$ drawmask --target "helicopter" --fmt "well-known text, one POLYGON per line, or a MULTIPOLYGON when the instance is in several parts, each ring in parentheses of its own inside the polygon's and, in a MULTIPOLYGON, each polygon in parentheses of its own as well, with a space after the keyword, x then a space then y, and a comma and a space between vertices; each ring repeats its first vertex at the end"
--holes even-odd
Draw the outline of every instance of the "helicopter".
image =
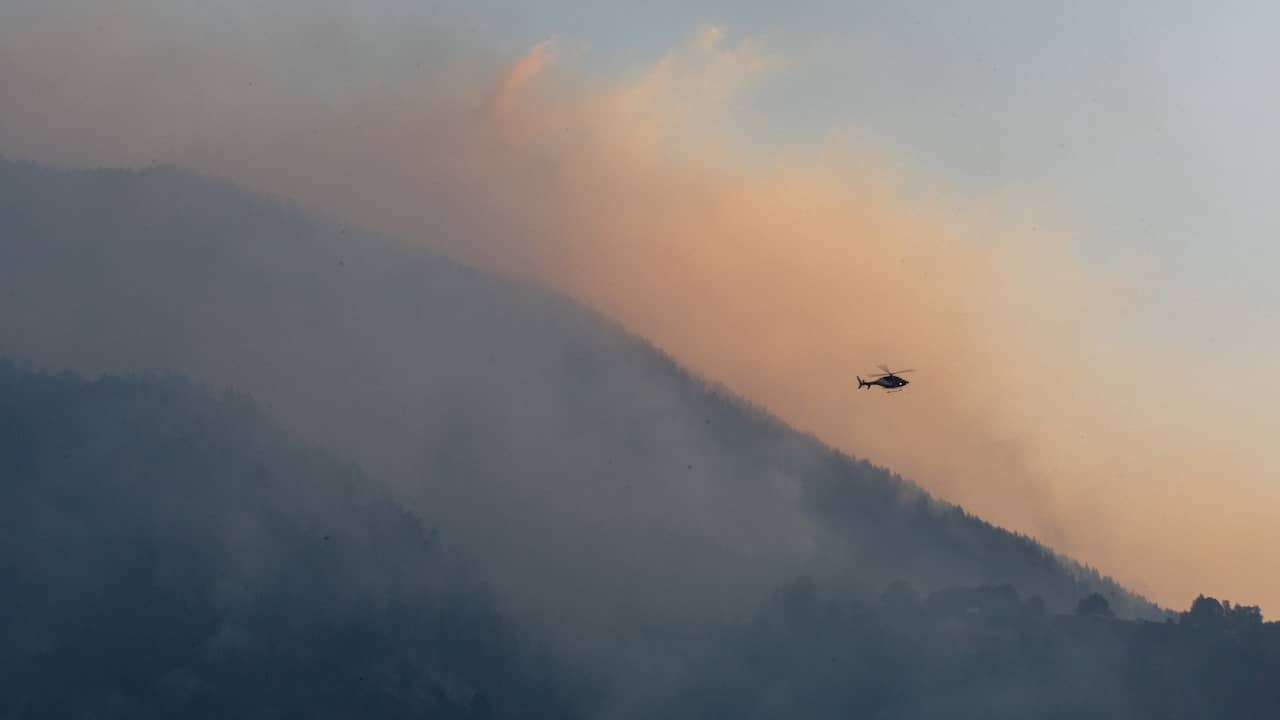
POLYGON ((872 376, 872 380, 863 380, 859 375, 857 377, 860 389, 873 386, 879 386, 885 388, 887 392, 899 392, 910 382, 898 376, 902 373, 914 372, 914 369, 908 369, 896 371, 892 371, 883 364, 877 366, 884 371, 881 375, 872 376))

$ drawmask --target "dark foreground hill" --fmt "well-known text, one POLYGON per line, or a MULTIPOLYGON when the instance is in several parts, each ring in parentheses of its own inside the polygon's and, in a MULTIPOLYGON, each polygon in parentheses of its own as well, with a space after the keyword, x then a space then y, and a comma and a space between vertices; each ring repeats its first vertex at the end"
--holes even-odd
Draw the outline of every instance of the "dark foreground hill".
POLYGON ((502 615, 488 590, 447 559, 433 531, 381 494, 356 468, 298 443, 238 396, 215 398, 184 382, 110 377, 90 383, 75 377, 20 373, 10 364, 0 364, 0 706, 2 718, 48 717, 571 718, 569 690, 534 638, 502 615))
POLYGON ((743 717, 999 720, 1104 718, 1118 720, 1191 720, 1280 717, 1280 622, 1264 623, 1258 608, 1198 596, 1187 611, 1162 622, 1116 620, 1102 596, 1090 596, 1071 614, 1054 614, 1009 586, 950 588, 920 598, 909 585, 895 584, 875 603, 854 602, 822 591, 806 578, 779 589, 751 623, 724 633, 717 644, 719 651, 694 673, 659 715, 670 718, 743 717))

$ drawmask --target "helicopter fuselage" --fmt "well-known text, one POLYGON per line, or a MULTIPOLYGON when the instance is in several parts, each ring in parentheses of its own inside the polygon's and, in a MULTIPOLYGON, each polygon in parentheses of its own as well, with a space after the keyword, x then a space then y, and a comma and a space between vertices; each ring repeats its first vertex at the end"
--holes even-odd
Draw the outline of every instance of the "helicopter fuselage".
POLYGON ((859 378, 860 387, 879 386, 888 389, 893 389, 902 387, 910 383, 897 375, 889 375, 869 381, 865 381, 859 378))

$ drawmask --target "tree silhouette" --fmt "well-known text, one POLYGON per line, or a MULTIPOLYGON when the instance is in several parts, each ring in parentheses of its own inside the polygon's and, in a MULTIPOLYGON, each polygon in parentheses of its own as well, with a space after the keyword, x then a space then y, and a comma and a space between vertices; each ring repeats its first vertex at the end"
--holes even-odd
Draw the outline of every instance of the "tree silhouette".
POLYGON ((1219 627, 1225 624, 1226 612, 1221 603, 1215 598, 1202 595, 1198 595, 1187 612, 1182 615, 1181 620, 1184 624, 1193 627, 1219 627))
POLYGON ((1115 617, 1106 598, 1100 594, 1095 592, 1080 600, 1076 608, 1076 614, 1081 616, 1104 617, 1115 617))

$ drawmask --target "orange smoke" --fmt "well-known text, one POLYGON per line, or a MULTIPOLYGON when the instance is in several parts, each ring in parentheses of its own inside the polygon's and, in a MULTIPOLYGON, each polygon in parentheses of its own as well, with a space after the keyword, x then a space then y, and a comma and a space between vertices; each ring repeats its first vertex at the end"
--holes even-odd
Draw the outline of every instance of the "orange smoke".
POLYGON ((1265 435, 1278 403, 1242 414, 1206 387, 1188 384, 1195 364, 1145 348, 1114 316, 1144 290, 1124 273, 1102 275, 1074 258, 1070 222, 1052 218, 1048 200, 1012 190, 978 201, 901 169, 854 133, 786 149, 739 139, 734 122, 739 95, 784 64, 751 42, 726 47, 722 31, 711 27, 646 70, 621 80, 593 83, 558 65, 554 42, 540 43, 487 86, 441 76, 338 112, 298 106, 172 143, 174 161, 229 175, 488 268, 534 277, 603 310, 692 366, 836 446, 879 463, 999 524, 1029 533, 1171 606, 1185 608, 1197 592, 1280 607, 1280 561, 1270 556, 1242 558, 1244 549, 1280 542, 1273 489, 1262 485, 1275 468, 1265 435), (919 369, 905 393, 858 390, 854 375, 872 373, 880 362, 919 369))
MULTIPOLYGON (((424 98, 353 110, 365 128, 359 135, 333 127, 306 178, 333 178, 333 164, 342 166, 342 181, 328 193, 286 182, 272 185, 482 266, 538 278, 606 312, 706 374, 843 449, 885 465, 996 523, 1036 536, 1176 608, 1200 591, 1251 601, 1280 597, 1280 573, 1245 574, 1222 557, 1233 549, 1280 538, 1265 519, 1245 513, 1260 468, 1214 445, 1232 432, 1169 427, 1168 416, 1203 417, 1201 401, 1166 385, 1176 365, 1124 340, 1124 328, 1107 318, 1134 288, 1092 275, 1071 255, 1070 227, 1052 222, 1043 201, 1010 192, 974 203, 938 187, 922 199, 906 191, 911 177, 852 137, 773 154, 735 142, 730 133, 736 94, 781 65, 749 42, 726 49, 720 31, 709 28, 647 70, 621 82, 592 87, 557 74, 548 42, 511 64, 479 121, 472 103, 424 98), (857 390, 854 375, 873 373, 878 362, 918 368, 909 391, 892 396, 857 390)), ((286 143, 265 154, 251 177, 270 177, 274 168, 305 168, 286 143)))

